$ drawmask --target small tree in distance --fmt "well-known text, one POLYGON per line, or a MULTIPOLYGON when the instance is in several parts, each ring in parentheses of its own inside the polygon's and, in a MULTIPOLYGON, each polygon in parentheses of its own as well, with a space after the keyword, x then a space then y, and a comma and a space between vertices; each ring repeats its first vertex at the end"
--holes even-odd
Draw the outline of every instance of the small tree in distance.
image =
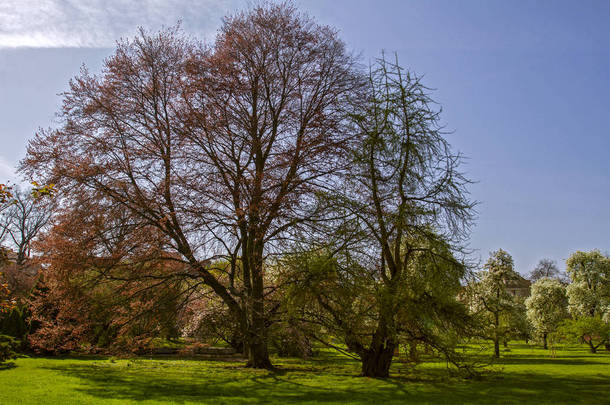
POLYGON ((591 317, 598 316, 608 322, 610 322, 610 257, 603 254, 598 250, 587 252, 577 251, 566 261, 567 267, 567 271, 571 281, 567 288, 567 292, 570 312, 573 317, 591 317))
POLYGON ((572 282, 566 288, 568 299, 568 309, 574 319, 566 321, 562 329, 565 334, 588 344, 592 353, 595 353, 598 347, 603 344, 610 350, 610 257, 597 250, 593 250, 588 252, 578 251, 572 254, 566 262, 567 266, 567 272, 572 282))
POLYGON ((38 191, 33 190, 28 192, 17 189, 13 192, 13 198, 10 206, 0 214, 0 234, 4 234, 10 243, 17 251, 16 264, 23 265, 30 256, 31 247, 32 243, 41 231, 48 223, 52 214, 52 207, 48 199, 43 200, 38 191))
POLYGON ((554 278, 560 280, 564 279, 564 274, 560 271, 557 265, 556 261, 549 259, 541 259, 537 265, 532 271, 529 276, 530 280, 534 282, 542 278, 554 278))
POLYGON ((518 310, 518 306, 513 297, 507 290, 507 284, 518 279, 518 275, 514 270, 512 256, 504 250, 500 249, 492 253, 484 266, 485 270, 479 282, 473 285, 473 306, 475 310, 481 317, 484 329, 483 334, 494 342, 494 357, 500 358, 500 341, 508 336, 512 329, 511 324, 513 312, 518 310))
POLYGON ((597 353, 597 349, 602 345, 606 345, 607 350, 610 350, 610 323, 606 322, 599 316, 587 316, 578 318, 565 320, 559 330, 560 334, 569 338, 574 342, 585 343, 588 345, 591 353, 597 353))
POLYGON ((527 308, 527 316, 538 334, 542 337, 544 349, 548 349, 547 339, 548 335, 556 330, 562 320, 568 316, 567 305, 567 299, 564 286, 558 280, 549 278, 541 278, 531 285, 531 295, 526 299, 525 304, 527 308))

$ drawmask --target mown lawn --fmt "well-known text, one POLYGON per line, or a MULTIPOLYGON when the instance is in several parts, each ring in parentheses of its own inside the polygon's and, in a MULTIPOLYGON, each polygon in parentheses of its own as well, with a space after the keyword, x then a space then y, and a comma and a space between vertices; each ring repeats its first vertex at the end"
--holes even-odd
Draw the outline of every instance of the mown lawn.
POLYGON ((402 404, 407 403, 456 404, 464 403, 509 404, 535 403, 574 404, 610 404, 610 355, 606 352, 594 355, 586 352, 585 347, 563 347, 554 359, 547 351, 522 344, 514 344, 502 353, 504 358, 492 365, 480 380, 467 380, 448 373, 445 363, 428 361, 413 369, 395 362, 392 379, 380 380, 358 377, 358 362, 328 353, 307 361, 292 359, 274 359, 279 369, 274 372, 246 369, 241 361, 166 358, 119 360, 109 358, 21 358, 0 370, 0 404, 265 404, 402 404))

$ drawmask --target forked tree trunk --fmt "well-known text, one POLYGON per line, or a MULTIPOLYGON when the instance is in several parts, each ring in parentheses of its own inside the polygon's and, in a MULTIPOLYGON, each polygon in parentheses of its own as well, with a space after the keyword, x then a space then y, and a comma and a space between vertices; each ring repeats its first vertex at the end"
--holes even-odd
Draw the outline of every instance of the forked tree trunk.
POLYGON ((248 351, 248 358, 247 367, 257 368, 262 369, 272 369, 273 366, 270 360, 266 341, 262 341, 257 339, 253 339, 253 340, 248 346, 247 353, 248 351))
POLYGON ((382 306, 376 330, 374 334, 370 345, 367 349, 362 351, 360 355, 362 363, 362 376, 380 378, 385 378, 389 377, 389 371, 396 347, 397 347, 397 341, 394 330, 394 312, 389 304, 385 302, 382 306))
POLYGON ((392 343, 389 343, 385 345, 377 345, 366 351, 362 358, 362 375, 367 377, 384 378, 389 377, 389 371, 393 357, 396 344, 392 343))

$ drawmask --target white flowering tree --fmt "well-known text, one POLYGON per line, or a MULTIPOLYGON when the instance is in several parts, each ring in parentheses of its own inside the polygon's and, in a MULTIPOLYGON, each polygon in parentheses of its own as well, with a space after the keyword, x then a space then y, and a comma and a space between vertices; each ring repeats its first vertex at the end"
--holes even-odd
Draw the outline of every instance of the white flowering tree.
POLYGON ((566 261, 568 274, 571 281, 566 290, 568 298, 568 309, 574 319, 566 322, 563 328, 564 334, 588 344, 592 353, 595 353, 600 346, 605 345, 607 350, 610 350, 610 257, 597 250, 587 252, 577 251, 566 261))
POLYGON ((517 300, 507 291, 507 284, 519 278, 514 269, 512 256, 504 250, 500 249, 491 254, 485 265, 485 270, 482 274, 481 280, 475 287, 473 308, 482 320, 484 327, 484 334, 494 342, 494 356, 499 359, 500 355, 499 346, 501 339, 505 339, 513 330, 513 321, 519 306, 517 300))
POLYGON ((548 335, 556 330, 562 320, 568 316, 567 308, 568 304, 565 288, 558 280, 545 277, 538 280, 531 285, 531 295, 526 299, 525 303, 527 310, 527 317, 533 326, 537 334, 542 337, 544 349, 548 349, 547 339, 548 335))
POLYGON ((601 253, 598 249, 588 252, 577 251, 566 261, 567 267, 567 272, 571 281, 567 288, 568 301, 570 314, 575 318, 586 317, 601 317, 606 323, 610 321, 610 257, 601 253))

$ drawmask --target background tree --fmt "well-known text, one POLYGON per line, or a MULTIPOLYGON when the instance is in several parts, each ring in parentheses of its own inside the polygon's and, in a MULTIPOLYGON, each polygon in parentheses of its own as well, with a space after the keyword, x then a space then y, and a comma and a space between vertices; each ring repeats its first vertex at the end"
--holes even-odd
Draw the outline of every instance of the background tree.
POLYGON ((0 214, 0 234, 4 233, 9 241, 10 245, 15 248, 17 253, 16 260, 16 265, 23 265, 30 256, 32 242, 33 242, 40 232, 48 223, 51 217, 53 208, 50 200, 38 198, 33 191, 28 192, 17 189, 13 193, 12 204, 0 214))
POLYGON ((581 317, 586 316, 591 317, 598 316, 602 318, 607 322, 610 322, 610 257, 603 255, 599 250, 595 250, 588 252, 583 252, 579 251, 572 254, 566 262, 567 266, 567 272, 572 282, 567 287, 567 293, 569 306, 569 310, 573 317, 581 317))
MULTIPOLYGON (((11 292, 8 288, 8 284, 1 282, 0 281, 0 314, 7 311, 11 310, 15 304, 15 299, 11 296, 11 292)), ((2 277, 2 273, 0 273, 0 277, 1 277, 2 277)))
POLYGON ((506 316, 508 319, 508 331, 502 340, 505 347, 507 347, 510 340, 515 339, 520 339, 528 342, 533 335, 534 329, 532 324, 527 315, 527 309, 525 303, 526 298, 519 296, 513 296, 513 301, 514 305, 513 310, 509 312, 506 316))
POLYGON ((527 316, 538 334, 542 337, 544 350, 548 348, 547 339, 548 335, 554 332, 562 321, 568 316, 567 305, 567 300, 565 288, 558 280, 549 278, 541 278, 531 285, 531 295, 527 298, 525 302, 527 309, 527 316))
POLYGON ((610 324, 599 316, 585 316, 577 318, 565 320, 559 329, 559 334, 568 338, 575 342, 582 343, 586 343, 589 347, 591 353, 597 353, 597 349, 602 345, 606 345, 606 349, 610 352, 610 324))
POLYGON ((111 212, 98 208, 99 201, 87 200, 83 197, 57 212, 53 225, 37 244, 45 265, 41 282, 30 301, 31 318, 36 324, 35 332, 28 339, 34 350, 45 352, 63 352, 81 348, 130 350, 144 348, 153 337, 176 337, 180 303, 187 298, 192 288, 184 279, 184 269, 178 260, 172 261, 170 254, 162 250, 163 236, 153 227, 140 227, 138 221, 125 208, 117 207, 111 212))
POLYGON ((52 186, 42 186, 35 184, 30 193, 0 185, 0 243, 7 242, 5 246, 0 246, 0 265, 2 269, 0 276, 0 308, 0 329, 7 337, 3 345, 14 348, 19 343, 23 349, 27 344, 27 336, 31 328, 29 318, 28 302, 31 293, 38 279, 38 265, 32 264, 27 268, 23 266, 30 252, 33 243, 37 235, 47 222, 51 214, 52 201, 47 197, 53 194, 54 190, 52 186), (9 253, 9 247, 17 250, 16 261, 9 253), (8 337, 19 339, 14 341, 8 339, 8 337), (6 293, 10 290, 10 296, 6 293))
MULTIPOLYGON (((12 192, 11 187, 6 185, 7 184, 0 183, 0 214, 9 207, 12 203, 12 192)), ((3 222, 0 222, 0 244, 2 243, 6 234, 7 230, 6 226, 4 226, 3 222)), ((6 260, 2 247, 0 245, 0 264, 6 260)))
POLYGON ((563 275, 557 266, 557 264, 554 260, 548 259, 541 259, 532 272, 531 272, 529 277, 532 282, 534 282, 542 278, 554 278, 559 280, 563 280, 563 275))
MULTIPOLYGON (((9 359, 15 358, 16 354, 15 350, 17 343, 13 338, 0 334, 0 364, 9 359)), ((10 296, 10 291, 5 283, 0 282, 0 315, 13 309, 15 303, 14 299, 10 296)), ((11 189, 4 184, 0 184, 0 213, 7 208, 12 197, 11 189)), ((2 256, 0 255, 0 264, 2 264, 2 256)), ((2 280, 2 273, 0 273, 0 280, 2 280)), ((2 239, 2 234, 0 234, 0 242, 2 239)), ((0 248, 0 253, 3 253, 0 248)))
POLYGON ((184 313, 181 324, 181 335, 187 338, 209 343, 214 344, 221 342, 231 347, 238 353, 244 353, 244 338, 238 320, 232 316, 225 303, 208 289, 201 289, 187 302, 182 310, 184 313))
POLYGON ((484 267, 486 271, 484 271, 479 282, 474 285, 473 298, 474 302, 473 309, 484 319, 485 329, 484 334, 494 342, 494 356, 499 359, 500 353, 499 346, 501 340, 506 338, 512 332, 511 323, 515 311, 519 311, 513 296, 507 290, 507 284, 518 279, 518 274, 514 271, 512 256, 505 251, 500 249, 491 253, 484 267))

